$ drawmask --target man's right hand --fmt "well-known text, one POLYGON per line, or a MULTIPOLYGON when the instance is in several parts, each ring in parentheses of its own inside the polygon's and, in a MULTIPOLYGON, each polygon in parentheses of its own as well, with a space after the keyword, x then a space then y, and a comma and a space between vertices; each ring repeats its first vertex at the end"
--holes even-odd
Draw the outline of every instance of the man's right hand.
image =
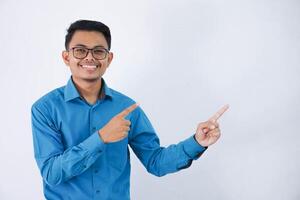
POLYGON ((124 110, 115 116, 101 129, 98 132, 104 143, 108 143, 115 142, 119 141, 127 137, 128 133, 128 132, 130 129, 131 122, 130 121, 125 119, 126 116, 139 106, 139 104, 137 103, 135 103, 124 110))

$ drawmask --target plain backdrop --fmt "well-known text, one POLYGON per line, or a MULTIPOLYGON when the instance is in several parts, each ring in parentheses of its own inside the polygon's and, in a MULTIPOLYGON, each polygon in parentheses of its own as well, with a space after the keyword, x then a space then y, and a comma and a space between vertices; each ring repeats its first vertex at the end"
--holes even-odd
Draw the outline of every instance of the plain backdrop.
POLYGON ((132 153, 131 195, 132 199, 158 199, 259 200, 300 200, 300 159, 300 139, 298 127, 300 120, 300 27, 300 0, 163 0, 132 0, 122 1, 110 0, 34 1, 0 0, 0 53, 1 57, 0 86, 1 131, 0 136, 0 200, 43 199, 42 180, 33 156, 30 110, 32 103, 52 89, 65 85, 70 76, 69 70, 64 64, 61 58, 66 30, 71 23, 79 19, 89 19, 102 21, 112 29, 112 51, 115 57, 104 77, 109 86, 129 96, 140 103, 152 123, 164 146, 176 143, 192 135, 196 129, 198 123, 206 120, 223 105, 227 103, 231 106, 219 121, 222 132, 220 140, 208 149, 202 157, 185 170, 159 178, 147 173, 138 159, 132 153))

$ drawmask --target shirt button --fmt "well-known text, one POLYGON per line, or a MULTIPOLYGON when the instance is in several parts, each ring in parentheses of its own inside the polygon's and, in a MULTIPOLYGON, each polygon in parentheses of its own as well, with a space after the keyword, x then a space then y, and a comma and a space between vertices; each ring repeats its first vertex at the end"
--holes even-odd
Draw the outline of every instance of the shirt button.
POLYGON ((96 127, 93 127, 92 130, 94 133, 96 131, 96 127))
POLYGON ((98 169, 94 170, 95 173, 97 174, 98 173, 98 169))
POLYGON ((100 194, 100 190, 96 190, 97 195, 99 192, 100 194))

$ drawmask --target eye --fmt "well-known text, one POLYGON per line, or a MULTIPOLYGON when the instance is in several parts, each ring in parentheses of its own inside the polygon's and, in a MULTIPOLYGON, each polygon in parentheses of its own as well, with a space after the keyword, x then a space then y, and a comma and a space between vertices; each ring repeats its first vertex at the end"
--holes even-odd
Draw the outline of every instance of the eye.
POLYGON ((101 55, 106 53, 105 49, 95 49, 93 50, 94 54, 101 55))
POLYGON ((80 54, 84 54, 88 51, 86 49, 82 48, 74 48, 75 53, 80 54))

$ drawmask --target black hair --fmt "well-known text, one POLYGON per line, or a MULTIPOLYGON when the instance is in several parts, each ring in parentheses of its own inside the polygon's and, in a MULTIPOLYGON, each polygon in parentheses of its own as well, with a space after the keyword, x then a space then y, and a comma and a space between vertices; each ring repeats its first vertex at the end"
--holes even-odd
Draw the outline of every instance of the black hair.
POLYGON ((96 31, 102 33, 104 36, 108 45, 108 50, 110 50, 111 46, 111 36, 109 27, 102 23, 97 21, 87 20, 80 20, 73 22, 67 30, 67 33, 65 37, 65 46, 66 50, 68 50, 69 44, 74 34, 77 30, 90 31, 96 31))

